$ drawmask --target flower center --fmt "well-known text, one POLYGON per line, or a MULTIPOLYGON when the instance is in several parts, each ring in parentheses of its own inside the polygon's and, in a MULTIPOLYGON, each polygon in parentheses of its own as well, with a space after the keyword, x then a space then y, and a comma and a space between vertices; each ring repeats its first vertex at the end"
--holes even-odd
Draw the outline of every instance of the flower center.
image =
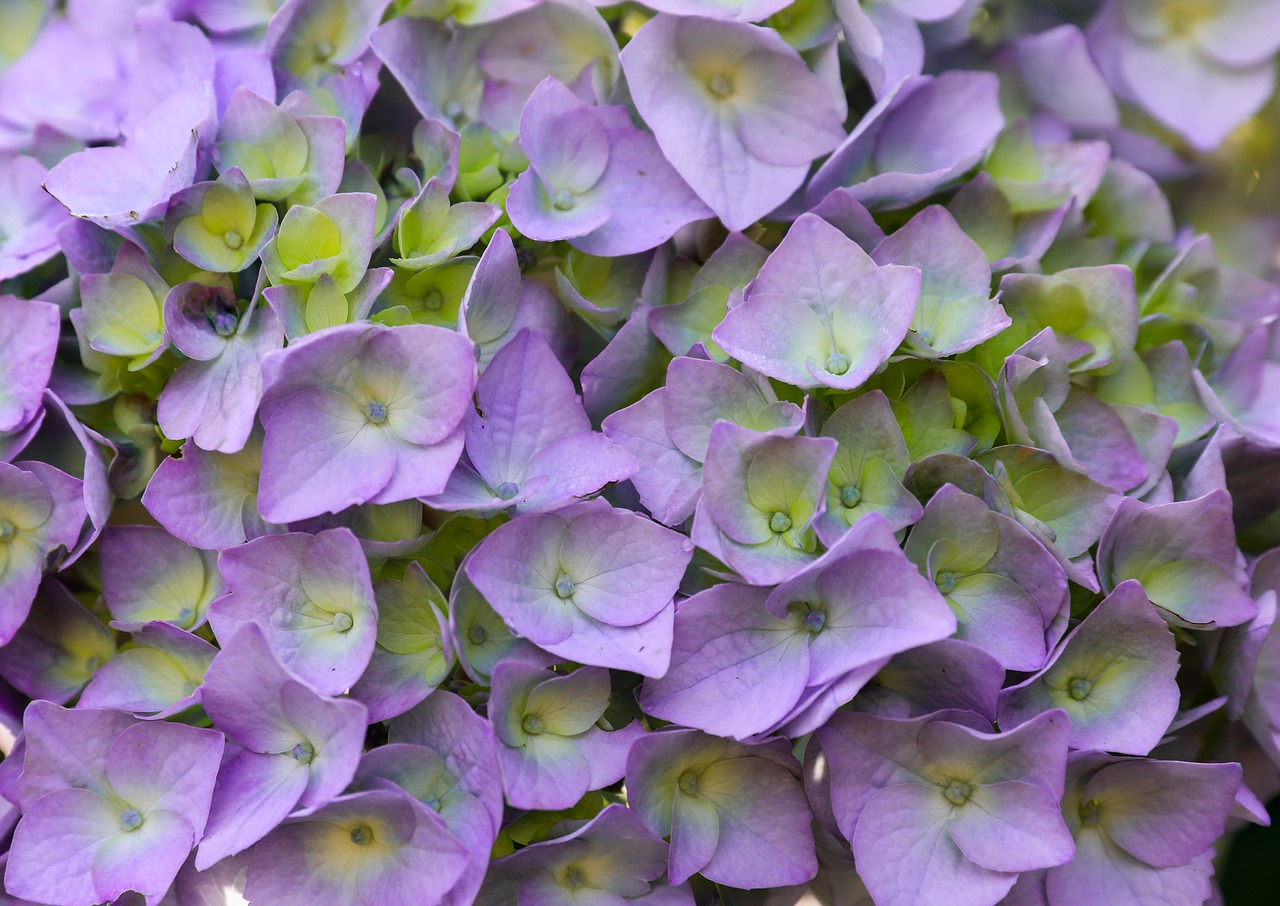
POLYGON ((496 496, 503 500, 510 500, 518 494, 519 490, 519 486, 515 483, 508 481, 504 481, 496 489, 496 496))
POLYGON ((143 823, 143 819, 139 812, 133 808, 127 808, 119 814, 119 821, 123 831, 130 832, 137 830, 143 823))
POLYGON ((224 233, 223 238, 224 243, 230 250, 237 250, 243 245, 243 238, 240 233, 234 230, 229 230, 224 233))
POLYGON ((424 308, 433 311, 438 310, 442 307, 443 301, 443 296, 441 292, 438 288, 432 288, 422 296, 422 303, 424 308))
POLYGON ((351 829, 349 836, 352 843, 358 846, 366 846, 372 843, 373 839, 373 835, 372 830, 367 826, 361 825, 351 829))
POLYGON ((322 40, 317 42, 314 49, 315 53, 315 58, 319 61, 327 61, 332 55, 335 49, 332 43, 326 40, 322 40))
POLYGON ((833 353, 828 358, 826 364, 826 370, 830 373, 836 375, 843 375, 848 371, 850 363, 848 357, 841 353, 833 353))
POLYGON ((1079 808, 1078 812, 1081 823, 1085 826, 1090 827, 1096 826, 1100 821, 1100 802, 1095 798, 1082 803, 1079 808))
POLYGON ((563 211, 571 210, 575 204, 575 200, 573 194, 568 190, 561 190, 555 194, 553 201, 553 205, 556 210, 563 211))
POLYGON ((583 887, 585 883, 585 879, 583 871, 577 865, 570 865, 564 871, 564 883, 567 887, 576 889, 583 887))
POLYGON ((707 80, 706 85, 711 94, 718 98, 726 98, 734 93, 735 87, 735 82, 731 75, 724 73, 716 73, 707 80))
POLYGON ((805 629, 812 634, 816 634, 822 631, 825 626, 826 616, 823 611, 815 609, 811 609, 806 612, 802 618, 802 624, 805 629))
POLYGON ((779 534, 786 532, 792 527, 792 520, 786 513, 780 512, 775 512, 770 519, 769 526, 772 532, 779 534))
POLYGON ((943 790, 943 796, 954 805, 960 806, 965 804, 969 799, 972 793, 972 786, 968 783, 956 780, 952 780, 943 790))
POLYGON ((480 625, 472 625, 468 631, 468 638, 473 645, 482 645, 487 639, 488 635, 486 629, 480 625))
POLYGON ((310 764, 314 757, 314 747, 309 742, 303 741, 295 745, 290 752, 290 756, 297 761, 304 764, 310 764))
POLYGON ((7 542, 15 536, 16 532, 16 528, 11 521, 0 519, 0 543, 7 542))
POLYGON ((576 586, 573 580, 562 572, 555 581, 554 586, 556 594, 562 599, 567 599, 573 594, 576 586))
POLYGON ((1071 680, 1068 686, 1068 691, 1071 698, 1077 701, 1083 701, 1091 692, 1093 687, 1093 683, 1087 679, 1081 678, 1076 678, 1071 680))
POLYGON ((947 571, 937 573, 934 580, 936 586, 942 594, 947 594, 954 590, 957 583, 957 578, 954 573, 947 571))
POLYGON ((345 612, 338 612, 333 615, 331 622, 334 631, 342 633, 350 630, 353 625, 353 620, 351 616, 345 612))
POLYGON ((539 716, 530 714, 525 716, 522 722, 522 728, 527 735, 540 735, 545 731, 545 727, 539 716))
POLYGON ((840 496, 843 506, 847 508, 852 508, 858 505, 861 499, 862 494, 859 488, 854 486, 843 486, 840 491, 840 496))
POLYGON ((371 423, 378 424, 382 424, 387 419, 387 410, 384 403, 375 400, 370 402, 366 407, 366 417, 371 423))
POLYGON ((226 337, 235 332, 238 320, 236 314, 233 312, 223 310, 214 315, 212 322, 212 326, 217 336, 226 337))
POLYGON ((698 793, 698 775, 692 770, 686 770, 680 776, 678 780, 678 787, 681 792, 690 795, 698 793))

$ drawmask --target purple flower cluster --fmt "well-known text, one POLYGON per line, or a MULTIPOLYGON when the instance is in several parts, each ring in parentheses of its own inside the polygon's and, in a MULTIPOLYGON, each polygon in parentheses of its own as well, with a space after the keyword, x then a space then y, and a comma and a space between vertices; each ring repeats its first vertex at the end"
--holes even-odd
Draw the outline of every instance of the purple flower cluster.
POLYGON ((1280 140, 1280 0, 1120 0, 986 5, 954 0, 206 0, 11 0, 0 8, 0 901, 31 904, 549 906, 872 903, 878 906, 1183 906, 1215 898, 1214 858, 1280 788, 1280 176, 1268 156, 1280 140))

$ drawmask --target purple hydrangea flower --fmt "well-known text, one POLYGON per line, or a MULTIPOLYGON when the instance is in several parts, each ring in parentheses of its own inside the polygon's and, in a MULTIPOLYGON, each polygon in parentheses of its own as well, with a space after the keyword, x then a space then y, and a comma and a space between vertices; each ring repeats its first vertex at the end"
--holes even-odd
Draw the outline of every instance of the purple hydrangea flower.
POLYGON ((633 127, 623 107, 589 107, 563 85, 548 78, 533 92, 521 115, 520 142, 531 165, 511 187, 507 208, 513 224, 524 236, 545 241, 565 239, 589 254, 615 256, 637 253, 662 244, 686 224, 712 216, 712 211, 703 204, 663 156, 654 137, 633 127))
POLYGON ((330 328, 263 359, 264 392, 260 415, 265 431, 258 509, 269 522, 287 523, 367 502, 386 503, 441 492, 463 448, 462 418, 469 405, 476 375, 471 347, 461 335, 428 324, 389 328, 367 323, 330 328))
POLYGON ((1179 625, 1206 625, 1232 626, 1247 622, 1257 614, 1257 604, 1237 579, 1237 553, 1230 495, 1220 489, 1197 499, 1149 506, 1131 497, 1123 500, 1099 542, 1098 559, 1099 574, 1105 588, 1110 589, 1129 579, 1137 579, 1150 599, 1165 619, 1179 625))
POLYGON ((667 846, 653 835, 627 806, 612 803, 596 816, 558 837, 538 842, 495 862, 476 903, 480 906, 532 906, 561 902, 640 903, 658 906, 692 906, 694 899, 688 886, 670 887, 660 881, 667 867, 667 846))
POLYGON ((136 723, 123 712, 85 709, 68 711, 48 702, 34 702, 25 714, 26 755, 19 787, 23 814, 14 835, 5 874, 6 891, 16 896, 63 906, 114 900, 129 891, 139 891, 149 906, 160 903, 204 828, 224 740, 219 732, 160 721, 136 723))
POLYGON ((1137 903, 1144 899, 1191 902, 1209 895, 1214 840, 1220 837, 1241 781, 1238 764, 1206 764, 1119 758, 1094 752, 1080 752, 1070 758, 1062 809, 1076 842, 1076 857, 1069 863, 1049 870, 1041 882, 1050 902, 1071 901, 1084 897, 1105 896, 1110 903, 1137 903))
POLYGON ((639 469, 630 479, 645 506, 658 521, 677 526, 691 514, 702 492, 702 464, 705 460, 712 426, 721 419, 763 433, 791 436, 800 429, 804 413, 794 403, 779 401, 771 386, 761 378, 712 361, 684 356, 671 360, 664 385, 628 407, 613 412, 603 420, 603 432, 638 459, 639 469))
POLYGON ((591 790, 605 788, 623 777, 628 753, 635 740, 647 732, 638 720, 612 731, 598 726, 610 701, 610 680, 608 670, 584 666, 567 675, 554 675, 540 667, 508 661, 494 668, 488 714, 499 744, 498 751, 507 802, 518 808, 553 810, 570 807, 591 790))
POLYGON ((445 897, 461 877, 468 862, 463 844, 448 831, 443 820, 403 791, 393 787, 349 794, 284 822, 253 848, 249 857, 245 893, 251 901, 292 904, 378 901, 387 896, 393 902, 413 902, 433 906, 445 902, 445 897), (342 870, 314 871, 317 862, 342 870))
POLYGON ((914 267, 879 266, 854 242, 818 216, 807 214, 797 220, 746 291, 743 302, 731 310, 712 334, 717 344, 729 354, 766 375, 801 388, 828 387, 847 391, 859 386, 886 361, 906 335, 913 318, 920 289, 921 272, 914 267))
POLYGON ((180 456, 167 457, 157 468, 141 498, 150 515, 170 533, 193 547, 216 550, 234 547, 248 540, 285 529, 266 522, 258 511, 262 431, 256 428, 241 450, 233 454, 206 452, 190 442, 183 446, 180 456))
POLYGON ((26 618, 40 582, 48 556, 60 547, 70 549, 76 547, 86 516, 81 481, 42 462, 11 464, 0 461, 0 640, 6 643, 12 639, 26 618))
MULTIPOLYGON (((31 613, 11 641, 0 649, 0 675, 11 685, 31 698, 64 704, 74 697, 116 653, 114 635, 54 578, 42 583, 33 603, 31 613)), ((94 704, 81 695, 79 707, 114 707, 94 704)))
POLYGON ((670 657, 674 595, 693 553, 689 540, 634 513, 598 500, 573 504, 552 512, 525 514, 489 534, 463 565, 469 580, 517 634, 552 653, 581 663, 630 670, 653 677, 666 672, 670 657))
POLYGON ((799 703, 812 699, 814 687, 828 686, 858 668, 875 665, 900 651, 947 637, 955 630, 956 620, 937 591, 902 554, 886 521, 872 515, 847 534, 831 551, 794 578, 771 590, 725 582, 682 602, 676 615, 671 669, 661 678, 644 682, 639 699, 647 714, 711 733, 741 739, 759 734, 786 720, 799 703))
POLYGON ((1000 900, 1013 886, 1019 873, 1069 863, 1074 855, 1073 840, 1059 808, 1067 753, 1068 721, 1062 712, 1050 711, 1012 731, 993 735, 953 721, 967 719, 963 712, 942 712, 917 719, 897 720, 850 713, 837 715, 814 736, 822 748, 810 763, 813 797, 828 783, 831 809, 839 832, 851 842, 860 875, 876 902, 888 906, 943 899, 959 904, 988 904, 1000 900))
POLYGON ((1000 722, 1003 727, 1015 726, 1035 713, 1055 708, 1065 711, 1071 720, 1069 743, 1075 749, 1096 749, 1125 754, 1145 755, 1160 742, 1177 712, 1180 695, 1177 682, 1178 653, 1173 635, 1151 606, 1137 581, 1123 581, 1079 626, 1069 632, 1038 673, 1001 694, 1000 722))
POLYGON ((249 624, 227 640, 207 671, 201 694, 202 705, 216 725, 238 747, 217 772, 208 827, 196 856, 196 867, 201 870, 258 842, 299 805, 316 809, 338 796, 353 778, 364 742, 367 710, 359 702, 323 696, 280 663, 258 624, 249 624))
POLYGON ((139 717, 166 718, 199 703, 205 674, 218 650, 208 642, 169 623, 157 621, 145 624, 131 633, 132 646, 120 652, 109 662, 98 668, 79 699, 78 707, 110 708, 134 712, 139 717))
POLYGON ((376 642, 367 668, 351 690, 351 696, 368 706, 370 722, 385 720, 409 710, 433 692, 448 676, 455 659, 445 611, 447 606, 443 596, 418 563, 412 561, 405 571, 403 580, 381 579, 373 584, 378 613, 376 642))
POLYGON ((735 21, 660 14, 642 26, 620 55, 633 100, 667 159, 729 229, 742 230, 783 203, 803 183, 811 161, 835 147, 843 137, 839 114, 824 83, 805 66, 803 59, 773 31, 735 21))
POLYGON ((1280 36, 1273 27, 1280 9, 1273 1, 1177 4, 1147 0, 1113 0, 1102 7, 1089 30, 1090 48, 1115 92, 1135 102, 1163 124, 1177 132, 1199 151, 1209 151, 1220 145, 1230 132, 1261 107, 1275 86, 1273 58, 1280 45, 1280 36))
POLYGON ((669 839, 668 879, 679 885, 696 873, 718 883, 741 888, 778 887, 809 882, 817 871, 810 812, 798 775, 798 765, 785 746, 776 742, 752 747, 689 729, 648 734, 635 743, 628 758, 626 777, 630 804, 651 833, 669 839))
POLYGON ((907 541, 904 553, 930 578, 958 616, 957 638, 973 643, 995 657, 1009 669, 1035 671, 1043 664, 1049 649, 1065 628, 1064 609, 1067 602, 1067 581, 1062 567, 1048 551, 1014 520, 990 510, 984 502, 947 484, 933 496, 907 541))
POLYGON ((692 534, 694 544, 715 556, 750 584, 767 585, 785 581, 817 556, 813 522, 824 512, 826 478, 837 446, 832 438, 779 437, 742 428, 720 420, 711 428, 703 477, 703 496, 695 513, 692 534))
POLYGON ((342 694, 357 681, 370 661, 377 631, 377 607, 366 560, 357 538, 346 528, 336 528, 313 535, 298 533, 266 536, 219 554, 219 566, 228 592, 211 605, 209 617, 220 640, 229 640, 248 624, 259 624, 270 646, 285 666, 324 694, 342 694))
POLYGON ((514 507, 519 511, 553 509, 596 492, 606 485, 630 477, 636 466, 634 458, 612 440, 593 430, 568 375, 540 333, 525 328, 499 350, 477 382, 476 396, 479 412, 468 412, 464 419, 467 459, 454 470, 443 493, 426 501, 437 509, 493 511, 514 507))
POLYGON ((189 438, 199 448, 232 454, 243 448, 254 426, 254 419, 263 388, 262 358, 283 346, 285 336, 279 319, 271 309, 260 305, 240 315, 230 292, 190 282, 178 285, 166 298, 164 309, 166 329, 173 345, 189 358, 167 382, 158 402, 157 415, 161 428, 170 438, 189 438))

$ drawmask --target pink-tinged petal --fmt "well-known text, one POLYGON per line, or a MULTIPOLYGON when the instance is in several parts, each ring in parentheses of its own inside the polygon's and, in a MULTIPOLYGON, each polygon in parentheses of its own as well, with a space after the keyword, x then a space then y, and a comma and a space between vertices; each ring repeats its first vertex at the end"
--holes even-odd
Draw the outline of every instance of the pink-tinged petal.
POLYGON ((999 901, 1015 883, 1017 873, 986 870, 967 859, 946 832, 953 808, 936 787, 904 783, 880 791, 869 801, 852 840, 860 875, 879 906, 908 906, 923 902, 945 902, 959 906, 981 906, 999 901))
POLYGON ((661 678, 645 682, 638 697, 646 714, 718 735, 741 739, 765 731, 789 711, 805 687, 810 672, 809 632, 796 624, 773 617, 762 607, 768 590, 725 583, 682 601, 676 611, 671 669, 661 678))
POLYGON ((970 799, 948 823, 947 829, 953 841, 967 858, 984 868, 1005 872, 1019 872, 1061 865, 1071 860, 1075 850, 1071 835, 1063 821, 1059 803, 1034 786, 1020 781, 1006 781, 979 787, 970 799))
POLYGON ((286 753, 264 754, 244 749, 225 762, 219 770, 206 832, 200 842, 195 861, 197 870, 204 870, 258 842, 294 810, 308 781, 308 767, 286 753))

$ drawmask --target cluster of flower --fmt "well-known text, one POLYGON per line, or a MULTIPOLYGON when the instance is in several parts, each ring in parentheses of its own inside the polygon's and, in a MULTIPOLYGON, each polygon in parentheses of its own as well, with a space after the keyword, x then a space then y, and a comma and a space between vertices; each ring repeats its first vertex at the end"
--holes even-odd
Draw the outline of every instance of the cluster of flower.
POLYGON ((964 0, 655 0, 599 7, 579 0, 111 0, 4 0, 0 8, 0 742, 4 903, 648 905, 824 900, 950 906, 1199 903, 1212 896, 1215 846, 1280 788, 1280 286, 1270 280, 1276 236, 1251 159, 1271 137, 1280 0, 1120 0, 996 5, 964 0), (1245 172, 1242 200, 1223 192, 1165 189, 1245 172), (1225 243, 1175 224, 1220 220, 1225 243))

